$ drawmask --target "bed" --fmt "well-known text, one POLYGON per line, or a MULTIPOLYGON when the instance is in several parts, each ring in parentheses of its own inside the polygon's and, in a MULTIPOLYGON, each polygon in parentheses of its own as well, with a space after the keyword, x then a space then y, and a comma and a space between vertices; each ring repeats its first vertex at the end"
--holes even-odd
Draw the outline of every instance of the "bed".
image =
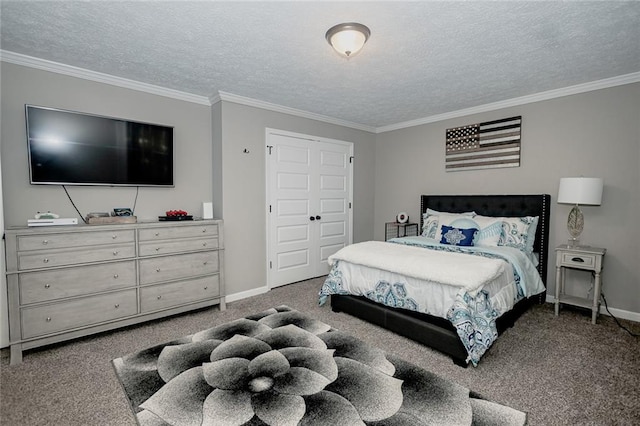
MULTIPOLYGON (((496 254, 490 252, 495 248, 467 247, 448 247, 426 250, 412 246, 423 245, 424 238, 416 237, 394 239, 387 243, 379 242, 369 242, 348 246, 343 251, 360 245, 373 244, 380 259, 370 256, 369 267, 364 266, 363 272, 346 273, 347 267, 359 268, 357 257, 351 262, 347 260, 336 261, 320 292, 321 304, 330 295, 332 311, 347 313, 419 342, 449 355, 457 365, 466 367, 469 363, 476 365, 482 355, 502 332, 513 325, 516 319, 534 303, 544 303, 546 296, 545 282, 547 274, 550 196, 546 194, 529 195, 421 195, 420 233, 433 237, 433 230, 428 230, 434 215, 442 214, 440 221, 443 225, 450 214, 459 218, 468 215, 477 221, 493 218, 537 218, 535 225, 531 227, 526 250, 510 250, 514 252, 522 251, 532 262, 525 267, 534 269, 533 275, 528 271, 529 281, 539 281, 527 290, 520 282, 524 280, 523 266, 512 265, 506 261, 501 269, 496 266, 499 262, 496 258, 506 260, 501 251, 496 254), (478 257, 489 257, 496 271, 480 270, 475 275, 494 278, 469 292, 475 297, 485 296, 487 306, 491 307, 492 301, 501 307, 490 310, 486 320, 491 322, 491 330, 463 332, 464 326, 455 321, 457 301, 447 308, 447 313, 435 312, 423 313, 416 309, 410 298, 388 303, 371 291, 367 293, 345 290, 347 285, 363 279, 367 274, 381 273, 378 284, 383 283, 388 287, 402 282, 401 290, 417 281, 413 272, 402 275, 394 265, 404 264, 402 257, 413 255, 408 249, 427 251, 458 251, 450 256, 477 258, 470 263, 474 268, 478 257), (509 277, 516 277, 511 284, 516 286, 504 294, 519 293, 508 307, 501 306, 490 290, 485 291, 483 286, 489 287, 509 277), (382 254, 385 248, 400 250, 399 257, 385 261, 382 254), (338 263, 342 264, 340 270, 336 267, 338 263), (470 343, 476 337, 478 342, 470 343)), ((468 296, 467 291, 453 290, 458 300, 468 296)), ((450 229, 441 227, 436 239, 439 243, 443 232, 450 229)), ((429 254, 439 262, 444 253, 429 254)), ((442 290, 436 288, 432 294, 437 294, 441 297, 442 290)), ((472 305, 476 303, 475 299, 464 299, 472 305)), ((437 267, 428 274, 437 274, 437 267)), ((478 316, 478 323, 486 321, 478 316)), ((449 303, 448 294, 444 298, 449 303)))

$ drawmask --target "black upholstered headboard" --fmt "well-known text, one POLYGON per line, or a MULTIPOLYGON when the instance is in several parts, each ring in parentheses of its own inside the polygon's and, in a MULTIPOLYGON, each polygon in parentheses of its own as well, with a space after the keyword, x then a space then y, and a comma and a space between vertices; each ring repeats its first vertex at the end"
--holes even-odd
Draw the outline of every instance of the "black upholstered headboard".
POLYGON ((422 229, 423 221, 422 213, 426 212, 427 208, 443 212, 459 213, 473 211, 480 215, 489 216, 517 217, 522 216, 539 216, 539 220, 534 245, 534 250, 538 255, 539 261, 538 270, 543 281, 546 286, 548 258, 549 238, 550 194, 537 194, 533 195, 421 195, 420 231, 422 229))

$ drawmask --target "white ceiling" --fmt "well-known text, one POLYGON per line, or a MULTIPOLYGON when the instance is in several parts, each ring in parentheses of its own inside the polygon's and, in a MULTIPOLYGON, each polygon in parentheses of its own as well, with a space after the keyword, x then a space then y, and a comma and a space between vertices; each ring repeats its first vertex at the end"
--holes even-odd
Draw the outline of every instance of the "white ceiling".
POLYGON ((1 1, 1 48, 4 53, 15 53, 213 99, 221 92, 341 120, 375 129, 591 82, 640 72, 640 2, 546 2, 524 1, 498 2, 265 2, 173 1, 1 1), (362 51, 348 61, 332 50, 324 38, 326 30, 339 22, 360 22, 370 27, 372 35, 362 51))

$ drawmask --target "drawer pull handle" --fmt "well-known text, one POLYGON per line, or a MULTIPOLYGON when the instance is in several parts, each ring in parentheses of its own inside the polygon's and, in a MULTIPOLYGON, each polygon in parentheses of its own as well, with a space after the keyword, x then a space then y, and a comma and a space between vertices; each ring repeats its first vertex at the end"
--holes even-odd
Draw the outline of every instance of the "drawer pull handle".
POLYGON ((119 274, 114 274, 113 278, 115 279, 119 278, 119 274))
POLYGON ((117 256, 119 252, 118 251, 114 251, 113 254, 115 256, 117 256))
POLYGON ((584 261, 585 260, 579 257, 575 257, 571 259, 574 262, 576 262, 583 263, 584 261))
POLYGON ((52 318, 51 320, 51 317, 47 317, 46 320, 46 322, 51 322, 52 318))
POLYGON ((158 268, 157 267, 156 272, 160 272, 160 268, 158 268))
POLYGON ((49 259, 48 258, 44 258, 43 261, 44 263, 48 263, 49 261, 49 259))
POLYGON ((118 236, 114 234, 113 236, 112 234, 112 239, 116 239, 117 237, 118 236))
POLYGON ((159 232, 156 232, 155 235, 156 237, 160 235, 159 232))
POLYGON ((204 261, 203 264, 203 265, 207 265, 208 263, 208 261, 204 261))
POLYGON ((205 285, 204 290, 207 290, 208 288, 208 286, 206 286, 205 285))
POLYGON ((49 289, 50 287, 50 283, 49 285, 48 283, 44 285, 44 288, 49 289))
POLYGON ((207 244, 205 241, 202 245, 204 246, 202 247, 206 247, 207 245, 207 244))
POLYGON ((118 304, 116 304, 114 305, 116 309, 118 309, 120 305, 118 304))
POLYGON ((48 240, 43 240, 42 243, 43 245, 47 245, 48 244, 48 240))
POLYGON ((158 247, 154 249, 156 250, 154 251, 159 252, 160 251, 160 247, 158 247))
POLYGON ((158 295, 157 298, 159 300, 163 297, 160 295, 158 295))

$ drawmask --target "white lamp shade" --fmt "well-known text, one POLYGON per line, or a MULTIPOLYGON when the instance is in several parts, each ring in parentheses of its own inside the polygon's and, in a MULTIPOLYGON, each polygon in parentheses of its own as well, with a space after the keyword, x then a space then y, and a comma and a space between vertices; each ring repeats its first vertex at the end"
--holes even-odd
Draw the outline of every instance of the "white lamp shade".
POLYGON ((561 178, 559 186, 558 197, 557 202, 565 204, 592 205, 601 205, 603 189, 603 179, 599 178, 577 177, 570 178, 561 178))

